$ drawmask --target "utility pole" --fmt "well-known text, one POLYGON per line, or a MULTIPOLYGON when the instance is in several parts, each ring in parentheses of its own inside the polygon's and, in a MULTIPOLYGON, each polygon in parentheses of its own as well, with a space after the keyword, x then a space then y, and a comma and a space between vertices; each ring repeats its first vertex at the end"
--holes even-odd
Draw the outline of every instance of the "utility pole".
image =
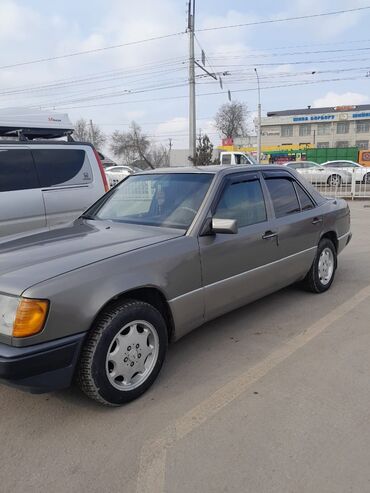
POLYGON ((91 143, 92 143, 94 147, 95 145, 94 138, 94 134, 93 123, 91 119, 90 118, 90 123, 89 121, 90 127, 91 139, 91 143))
POLYGON ((169 140, 169 148, 168 161, 168 165, 171 166, 171 158, 172 142, 172 138, 167 139, 169 140))
POLYGON ((189 44, 189 156, 193 164, 196 156, 196 111, 195 88, 195 67, 194 44, 194 28, 195 4, 195 0, 188 0, 188 22, 189 44))
POLYGON ((257 80, 258 98, 258 119, 257 140, 257 162, 260 163, 261 159, 261 104, 260 85, 258 73, 257 68, 253 69, 255 70, 257 80))

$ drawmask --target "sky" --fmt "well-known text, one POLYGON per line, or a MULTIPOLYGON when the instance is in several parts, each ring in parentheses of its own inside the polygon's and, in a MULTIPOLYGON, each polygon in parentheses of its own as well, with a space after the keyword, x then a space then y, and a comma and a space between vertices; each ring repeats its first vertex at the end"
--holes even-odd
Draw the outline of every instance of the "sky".
MULTIPOLYGON (((91 119, 108 135, 116 129, 125 131, 134 119, 153 141, 168 146, 170 138, 174 148, 186 148, 188 143, 188 38, 186 32, 186 0, 86 0, 57 2, 48 0, 0 0, 0 108, 17 107, 39 108, 67 113, 72 121, 82 118, 91 119), (37 60, 123 44, 127 46, 80 55, 33 63, 37 60), (174 34, 160 39, 136 43, 141 40, 174 34)), ((252 121, 256 113, 257 99, 255 67, 260 76, 262 112, 297 108, 369 103, 370 65, 370 37, 367 33, 370 19, 370 9, 337 15, 220 29, 211 28, 287 18, 360 7, 370 7, 370 0, 292 0, 248 2, 241 0, 196 0, 196 58, 201 64, 201 49, 206 52, 206 70, 222 76, 223 86, 196 68, 197 112, 197 129, 208 134, 215 145, 220 144, 220 137, 212 121, 219 107, 228 101, 227 91, 230 90, 232 99, 246 104, 252 121)))

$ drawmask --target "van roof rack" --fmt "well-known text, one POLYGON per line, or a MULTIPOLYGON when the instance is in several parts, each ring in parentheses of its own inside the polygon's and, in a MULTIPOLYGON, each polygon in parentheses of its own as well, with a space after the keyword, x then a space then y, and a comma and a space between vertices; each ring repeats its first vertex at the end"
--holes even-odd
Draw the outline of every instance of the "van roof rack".
POLYGON ((35 110, 27 108, 23 109, 19 108, 0 109, 0 137, 16 137, 19 141, 23 141, 37 139, 51 139, 63 137, 67 137, 68 141, 73 140, 72 135, 74 128, 67 114, 61 113, 56 113, 40 110, 35 110))

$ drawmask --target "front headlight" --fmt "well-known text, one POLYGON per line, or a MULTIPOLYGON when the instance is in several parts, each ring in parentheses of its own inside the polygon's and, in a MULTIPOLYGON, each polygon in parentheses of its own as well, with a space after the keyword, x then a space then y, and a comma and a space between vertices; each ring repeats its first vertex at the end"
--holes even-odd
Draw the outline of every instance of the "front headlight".
POLYGON ((49 307, 49 302, 46 300, 29 299, 0 294, 0 333, 15 337, 27 337, 38 333, 43 329, 46 319, 49 307))
POLYGON ((6 295, 0 294, 0 333, 5 335, 12 336, 13 334, 13 328, 20 298, 6 295))

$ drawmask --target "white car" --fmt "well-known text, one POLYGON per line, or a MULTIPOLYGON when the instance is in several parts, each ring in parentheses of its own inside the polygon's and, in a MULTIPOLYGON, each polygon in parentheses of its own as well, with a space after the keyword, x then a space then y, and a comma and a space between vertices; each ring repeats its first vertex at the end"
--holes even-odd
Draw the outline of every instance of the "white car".
POLYGON ((105 172, 109 182, 110 187, 112 187, 118 184, 123 179, 129 175, 133 174, 135 172, 128 166, 119 165, 115 166, 106 167, 105 172))
POLYGON ((314 184, 324 184, 333 187, 337 187, 343 184, 350 184, 352 180, 352 176, 351 172, 345 170, 333 168, 326 166, 325 167, 313 161, 292 161, 283 164, 292 168, 293 168, 306 177, 307 180, 314 184))
POLYGON ((338 160, 334 161, 327 161, 321 165, 327 168, 342 170, 354 173, 356 178, 356 182, 360 182, 366 184, 370 184, 370 168, 361 165, 361 164, 348 160, 338 160))

